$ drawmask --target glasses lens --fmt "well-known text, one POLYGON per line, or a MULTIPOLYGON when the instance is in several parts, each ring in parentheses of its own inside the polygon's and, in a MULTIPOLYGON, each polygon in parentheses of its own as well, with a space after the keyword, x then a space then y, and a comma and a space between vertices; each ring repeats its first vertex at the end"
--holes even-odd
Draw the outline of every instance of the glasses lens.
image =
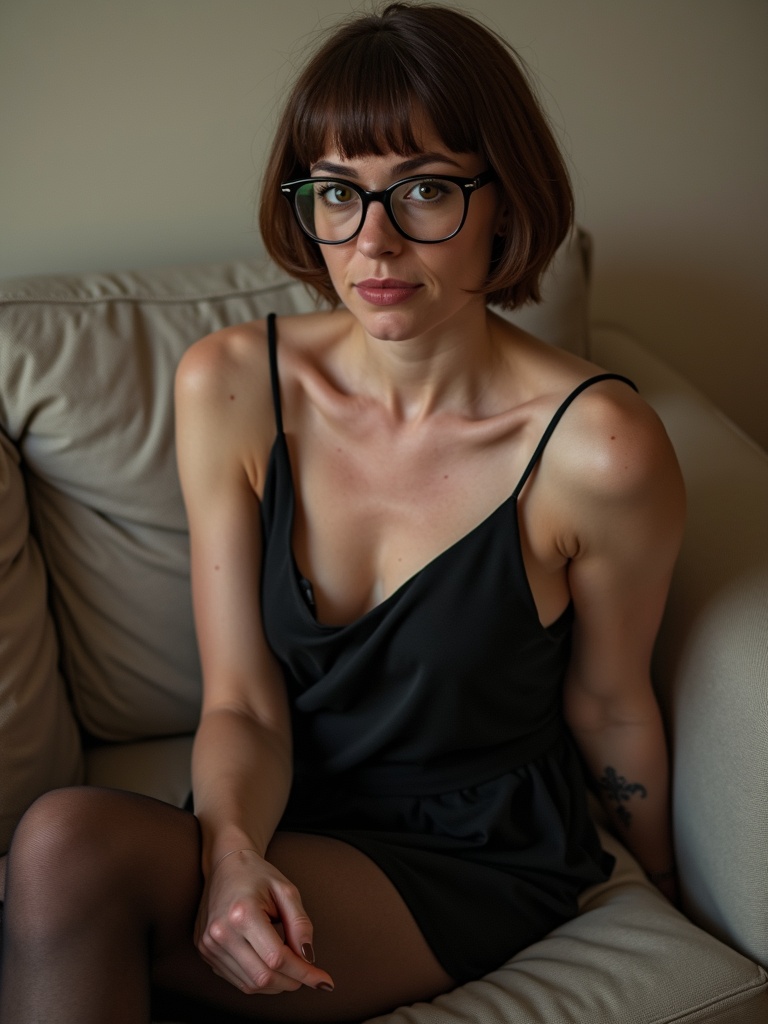
POLYGON ((340 242, 352 237, 359 227, 363 207, 361 197, 347 183, 322 180, 301 185, 295 195, 295 208, 302 227, 313 237, 319 241, 332 242, 340 242))
POLYGON ((394 217, 399 227, 412 238, 424 241, 438 241, 449 237, 455 233, 461 225, 465 210, 465 194, 458 184, 442 178, 424 178, 404 183, 393 192, 391 205, 394 217))

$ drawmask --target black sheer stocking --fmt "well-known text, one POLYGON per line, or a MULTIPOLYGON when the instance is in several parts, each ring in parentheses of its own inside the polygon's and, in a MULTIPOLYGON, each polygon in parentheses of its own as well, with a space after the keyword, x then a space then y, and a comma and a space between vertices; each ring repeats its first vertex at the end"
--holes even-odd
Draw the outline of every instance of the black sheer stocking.
POLYGON ((191 938, 202 889, 199 828, 193 815, 155 800, 123 792, 85 787, 53 791, 37 800, 17 827, 8 862, 0 1004, 1 1024, 105 1024, 147 1024, 160 990, 168 994, 156 1007, 156 1018, 221 1024, 248 1019, 291 1021, 358 1021, 453 988, 453 983, 437 962, 393 884, 367 857, 347 845, 328 838, 277 833, 268 851, 273 864, 298 886, 322 947, 322 962, 337 984, 331 995, 306 987, 274 997, 248 996, 214 974, 198 955, 191 938))
POLYGON ((21 1024, 32 1021, 131 1024, 150 1020, 150 961, 162 961, 164 950, 190 941, 200 890, 198 825, 192 816, 160 802, 130 794, 87 788, 56 790, 37 801, 18 825, 9 857, 4 918, 4 941, 0 1003, 0 1021, 21 1024), (157 926, 164 921, 165 935, 157 926))

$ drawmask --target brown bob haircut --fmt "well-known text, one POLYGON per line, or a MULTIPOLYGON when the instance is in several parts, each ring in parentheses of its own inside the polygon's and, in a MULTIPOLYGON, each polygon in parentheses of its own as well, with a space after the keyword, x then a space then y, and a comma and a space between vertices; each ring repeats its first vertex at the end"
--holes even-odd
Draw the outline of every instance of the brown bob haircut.
POLYGON ((573 199, 567 169, 520 59, 503 39, 467 15, 441 5, 390 3, 379 13, 357 17, 337 28, 310 60, 298 78, 285 105, 265 171, 260 208, 260 230, 269 255, 288 273, 309 285, 333 305, 339 304, 318 245, 305 237, 294 220, 292 209, 280 190, 280 183, 309 176, 311 166, 331 147, 347 158, 391 152, 407 157, 421 150, 415 130, 427 117, 446 146, 455 153, 482 153, 495 171, 506 212, 506 233, 496 237, 484 291, 487 301, 510 309, 540 299, 540 277, 573 223, 573 199))

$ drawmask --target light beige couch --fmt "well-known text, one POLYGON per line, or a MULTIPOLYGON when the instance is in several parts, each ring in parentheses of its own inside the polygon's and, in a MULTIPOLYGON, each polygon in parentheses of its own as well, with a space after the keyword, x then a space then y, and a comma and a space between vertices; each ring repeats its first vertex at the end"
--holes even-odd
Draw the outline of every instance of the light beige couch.
MULTIPOLYGON (((313 307, 307 292, 268 266, 241 263, 132 273, 16 279, 0 289, 0 849, 6 849, 15 821, 35 796, 52 787, 83 781, 125 786, 181 804, 188 792, 190 736, 197 721, 200 685, 190 606, 185 518, 175 471, 172 399, 173 370, 183 350, 196 338, 226 323, 313 307)), ((611 836, 604 839, 619 861, 611 881, 585 894, 580 915, 488 977, 434 1001, 377 1018, 379 1024, 657 1024, 674 1021, 754 1024, 768 1020, 768 498, 768 458, 688 385, 621 331, 589 327, 587 307, 588 239, 581 233, 563 248, 546 284, 544 305, 516 317, 524 327, 633 378, 667 424, 683 465, 691 502, 687 534, 657 649, 655 671, 673 742, 675 836, 687 918, 667 904, 611 836)))

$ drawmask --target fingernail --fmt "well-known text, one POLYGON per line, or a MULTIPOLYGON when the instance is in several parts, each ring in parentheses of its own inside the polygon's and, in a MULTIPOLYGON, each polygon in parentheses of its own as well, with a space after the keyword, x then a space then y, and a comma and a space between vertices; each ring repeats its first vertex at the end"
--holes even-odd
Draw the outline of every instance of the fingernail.
POLYGON ((315 963, 315 956, 312 944, 310 943, 305 943, 301 945, 301 953, 303 957, 308 963, 313 964, 315 963))
POLYGON ((334 990, 334 986, 330 984, 324 982, 317 985, 316 988, 323 991, 331 992, 334 990))

